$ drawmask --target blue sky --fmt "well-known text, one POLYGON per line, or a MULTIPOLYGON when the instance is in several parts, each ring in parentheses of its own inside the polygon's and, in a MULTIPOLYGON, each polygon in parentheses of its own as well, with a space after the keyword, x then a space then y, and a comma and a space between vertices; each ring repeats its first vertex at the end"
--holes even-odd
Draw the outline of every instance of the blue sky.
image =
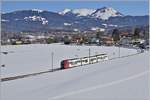
POLYGON ((2 5, 2 12, 9 12, 17 10, 30 9, 38 9, 51 11, 56 12, 61 11, 66 8, 74 9, 77 8, 95 8, 93 9, 100 8, 105 6, 107 7, 111 7, 122 13, 126 15, 148 15, 148 11, 149 9, 148 5, 148 1, 37 1, 39 2, 35 1, 6 1, 4 2, 3 0, 2 5))

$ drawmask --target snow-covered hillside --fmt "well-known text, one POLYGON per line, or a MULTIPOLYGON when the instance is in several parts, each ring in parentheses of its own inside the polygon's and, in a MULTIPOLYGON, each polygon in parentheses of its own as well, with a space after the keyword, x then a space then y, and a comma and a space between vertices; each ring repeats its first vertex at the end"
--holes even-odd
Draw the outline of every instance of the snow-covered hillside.
POLYGON ((28 17, 23 18, 27 21, 29 20, 30 21, 38 21, 42 22, 43 25, 48 24, 48 20, 45 20, 47 19, 40 16, 30 16, 28 17))
POLYGON ((40 13, 44 11, 43 10, 37 9, 32 9, 32 11, 35 11, 36 13, 36 11, 40 13))
POLYGON ((79 9, 65 9, 61 12, 58 13, 64 15, 66 14, 69 13, 77 14, 75 15, 79 16, 88 16, 92 14, 92 13, 96 11, 95 9, 90 9, 83 8, 79 9))
MULTIPOLYGON (((60 68, 60 62, 65 59, 75 58, 80 57, 88 56, 89 54, 89 47, 91 50, 91 55, 94 55, 103 53, 107 53, 110 59, 111 58, 118 57, 119 53, 119 49, 118 47, 114 47, 96 46, 76 46, 74 45, 70 46, 59 44, 49 44, 51 45, 45 44, 30 44, 32 45, 8 46, 2 46, 2 51, 6 51, 11 52, 6 55, 2 54, 2 64, 5 64, 6 67, 2 67, 1 73, 2 71, 2 77, 6 77, 19 75, 28 74, 35 72, 51 70, 51 53, 54 52, 54 68, 60 68)), ((121 54, 121 56, 131 54, 133 54, 137 52, 136 50, 124 48, 120 48, 121 54)))
MULTIPOLYGON (((148 100, 149 96, 149 88, 148 90, 149 84, 149 66, 148 62, 149 52, 144 52, 144 53, 128 57, 117 59, 107 61, 95 64, 79 67, 74 68, 51 73, 44 74, 36 76, 15 80, 12 81, 2 82, 1 87, 1 95, 2 100, 115 100, 143 100, 148 100)), ((14 50, 18 52, 14 55, 18 56, 18 63, 20 63, 19 57, 26 62, 26 60, 31 64, 35 64, 31 61, 25 59, 27 55, 32 55, 33 57, 37 57, 37 52, 25 53, 26 52, 34 49, 38 51, 39 55, 45 55, 45 53, 50 57, 50 52, 55 49, 56 53, 58 49, 63 51, 57 54, 61 56, 62 53, 68 53, 68 55, 72 56, 78 52, 85 50, 90 47, 79 47, 80 49, 79 51, 75 51, 78 47, 70 46, 66 47, 59 45, 48 45, 50 46, 42 45, 36 45, 32 46, 27 46, 11 47, 9 46, 5 47, 5 50, 14 50), (50 50, 45 50, 44 54, 44 48, 46 47, 50 50), (73 52, 64 51, 68 49, 73 52), (19 52, 23 52, 20 54, 19 56, 19 52), (55 48, 50 48, 53 46, 55 48), (24 50, 24 54, 23 51, 24 50)), ((107 47, 107 50, 103 46, 103 50, 101 47, 93 47, 93 49, 99 50, 99 52, 109 51, 111 54, 111 50, 115 49, 117 51, 114 47, 107 47)), ((133 51, 126 49, 124 53, 130 53, 133 51)), ((1 70, 7 70, 12 66, 8 66, 1 70)), ((87 53, 86 52, 79 53, 83 55, 87 53)), ((55 60, 59 56, 55 56, 55 60)), ((10 54, 9 57, 10 57, 14 54, 10 54)), ((30 60, 34 58, 29 57, 30 60)), ((33 67, 29 69, 34 69, 33 67)), ((4 51, 4 46, 3 49, 4 51)), ((77 55, 80 56, 82 55, 77 55)))

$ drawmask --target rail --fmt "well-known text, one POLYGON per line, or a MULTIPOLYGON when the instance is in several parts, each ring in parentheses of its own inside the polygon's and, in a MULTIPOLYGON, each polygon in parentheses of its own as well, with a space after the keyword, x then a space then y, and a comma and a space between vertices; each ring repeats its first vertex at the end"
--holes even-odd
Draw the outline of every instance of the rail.
MULTIPOLYGON (((36 76, 41 74, 44 74, 44 73, 49 73, 49 72, 56 72, 56 71, 64 70, 64 69, 61 69, 61 68, 56 68, 51 70, 43 71, 42 72, 32 73, 31 74, 24 74, 24 75, 13 76, 13 77, 6 77, 6 78, 3 78, 1 79, 2 82, 5 82, 5 81, 11 81, 11 80, 21 79, 21 78, 26 78, 26 77, 36 76)), ((141 50, 140 52, 134 53, 135 54, 125 55, 125 56, 121 56, 121 57, 115 57, 107 60, 121 59, 120 58, 130 57, 131 56, 137 55, 143 53, 143 50, 141 50)), ((71 67, 71 68, 74 68, 74 67, 71 67)), ((69 67, 68 69, 70 69, 69 67)), ((89 65, 89 64, 88 64, 89 65)), ((78 67, 78 66, 77 66, 78 67)), ((66 70, 66 69, 65 70, 66 70)))

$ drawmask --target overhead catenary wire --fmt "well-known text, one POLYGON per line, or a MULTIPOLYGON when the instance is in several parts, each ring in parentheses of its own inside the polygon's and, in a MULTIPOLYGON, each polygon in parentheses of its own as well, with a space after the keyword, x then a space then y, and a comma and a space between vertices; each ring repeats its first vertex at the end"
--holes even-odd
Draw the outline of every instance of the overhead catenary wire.
MULTIPOLYGON (((55 69, 53 69, 53 71, 52 70, 44 71, 43 72, 31 73, 31 74, 26 74, 26 75, 18 75, 18 76, 14 76, 14 77, 6 77, 6 78, 3 78, 1 79, 2 80, 2 82, 5 82, 5 81, 11 81, 11 80, 20 79, 20 78, 25 78, 25 77, 36 76, 36 75, 44 74, 44 73, 55 72, 56 71, 64 70, 64 69, 61 69, 61 68, 55 68, 55 69)), ((110 60, 121 59, 121 58, 130 57, 130 56, 135 56, 135 55, 138 55, 144 52, 138 52, 134 54, 126 55, 126 56, 116 57, 116 58, 111 58, 111 59, 109 59, 108 61, 110 60)), ((71 67, 71 69, 75 67, 71 67)), ((78 68, 79 66, 77 66, 78 68)), ((70 68, 69 68, 70 69, 70 68)), ((66 70, 66 69, 65 70, 66 70)))

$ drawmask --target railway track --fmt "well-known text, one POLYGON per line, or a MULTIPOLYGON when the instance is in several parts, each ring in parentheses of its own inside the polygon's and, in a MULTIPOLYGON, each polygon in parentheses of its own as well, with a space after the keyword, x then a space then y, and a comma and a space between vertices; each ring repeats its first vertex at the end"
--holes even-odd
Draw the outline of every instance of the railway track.
MULTIPOLYGON (((28 77, 33 76, 34 76, 46 73, 59 71, 64 69, 59 68, 56 68, 56 69, 45 71, 34 73, 29 74, 21 75, 10 77, 2 78, 1 80, 2 82, 14 80, 28 77)), ((140 54, 143 52, 138 52, 138 53, 124 56, 112 58, 108 60, 120 59, 118 58, 123 58, 136 55, 140 54)), ((77 67, 79 67, 78 65, 77 67)), ((70 69, 70 68, 69 67, 69 69, 70 69)))
POLYGON ((57 68, 56 69, 45 71, 35 73, 22 75, 15 76, 11 77, 3 78, 1 80, 2 82, 7 81, 18 79, 27 77, 34 76, 46 73, 60 71, 58 70, 62 70, 64 69, 57 68))

